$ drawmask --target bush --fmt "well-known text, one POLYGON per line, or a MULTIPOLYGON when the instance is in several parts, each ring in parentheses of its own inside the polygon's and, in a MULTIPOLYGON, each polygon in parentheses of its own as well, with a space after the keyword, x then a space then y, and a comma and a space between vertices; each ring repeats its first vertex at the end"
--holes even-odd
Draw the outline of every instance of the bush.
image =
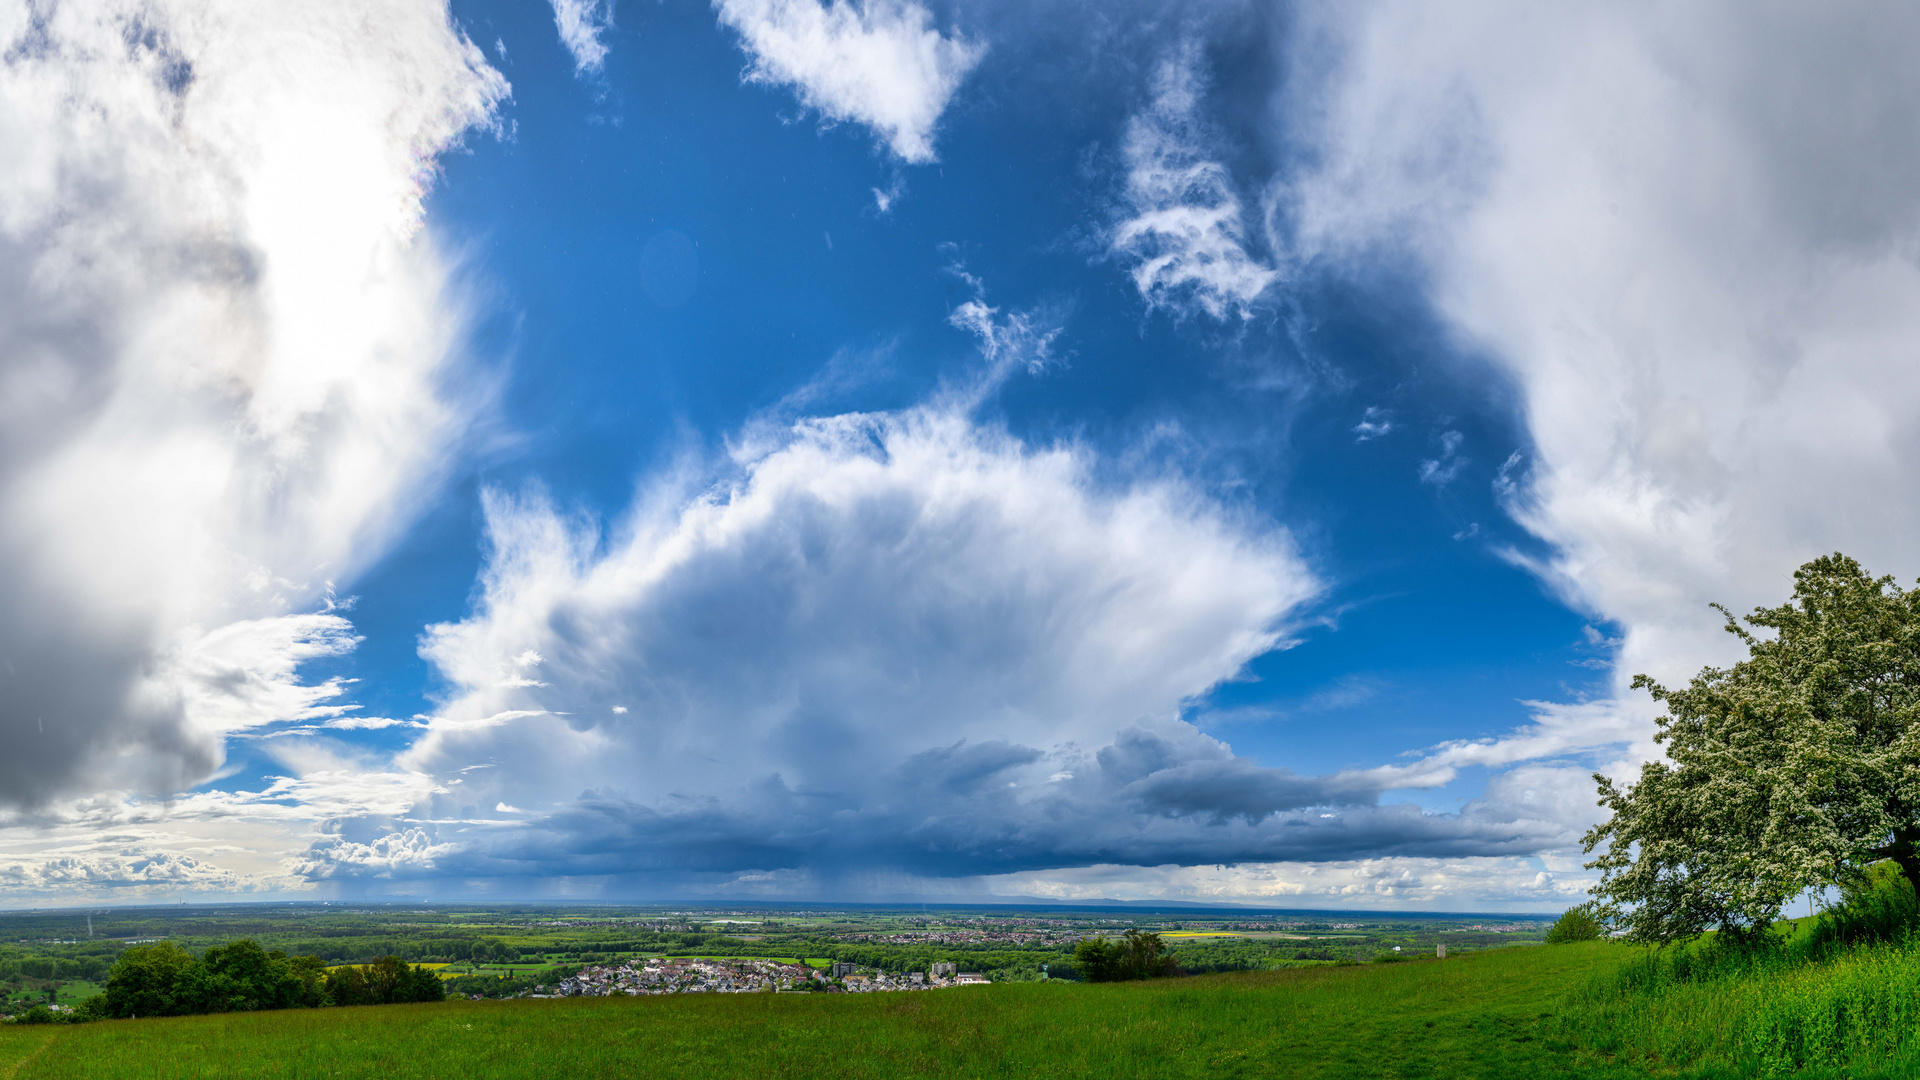
POLYGON ((249 939, 209 949, 200 960, 169 941, 126 949, 112 968, 99 1004, 88 1003, 91 1014, 122 1018, 318 1007, 331 1004, 378 1004, 443 1000, 444 992, 437 976, 427 969, 411 967, 395 956, 384 957, 367 966, 327 970, 322 960, 313 956, 288 957, 278 951, 268 952, 249 939))
POLYGON ((1179 968, 1174 958, 1166 953, 1164 944, 1158 934, 1141 932, 1130 928, 1118 942, 1103 938, 1096 938, 1080 942, 1074 953, 1075 965, 1088 981, 1099 982, 1153 978, 1179 974, 1179 968))
POLYGON ((1896 865, 1887 860, 1868 867, 1864 873, 1843 887, 1841 904, 1822 913, 1813 930, 1813 944, 1817 948, 1897 940, 1920 924, 1920 904, 1912 887, 1896 865))
POLYGON ((1562 944, 1600 939, 1605 934, 1605 926, 1596 916, 1593 904, 1587 903, 1570 908, 1550 927, 1545 936, 1546 944, 1562 944))
POLYGON ((125 949, 109 974, 106 990, 108 1013, 117 1018, 176 1015, 182 1011, 176 996, 181 973, 187 967, 197 963, 190 954, 170 941, 125 949))
POLYGON ((335 968, 327 972, 325 984, 327 996, 334 1005, 363 1005, 439 1001, 445 999, 445 988, 436 973, 422 967, 410 967, 397 956, 385 956, 367 965, 335 968))

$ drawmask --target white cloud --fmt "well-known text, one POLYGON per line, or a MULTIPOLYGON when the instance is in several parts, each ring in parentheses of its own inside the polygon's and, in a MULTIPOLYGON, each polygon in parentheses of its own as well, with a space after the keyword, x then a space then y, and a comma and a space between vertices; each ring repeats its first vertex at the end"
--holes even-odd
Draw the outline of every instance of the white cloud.
POLYGON ((330 836, 317 841, 304 859, 296 864, 294 871, 310 879, 323 880, 345 871, 376 877, 416 874, 434 869, 440 859, 455 850, 453 845, 435 842, 429 830, 417 827, 387 833, 364 842, 337 836, 330 836))
POLYGON ((1181 310, 1191 303, 1215 319, 1250 315, 1252 304, 1277 280, 1278 272, 1250 253, 1242 204, 1226 166, 1209 156, 1197 112, 1205 89, 1199 49, 1191 43, 1157 68, 1152 105, 1128 123, 1123 149, 1128 171, 1126 181, 1127 218, 1114 228, 1110 241, 1112 253, 1133 264, 1131 274, 1141 296, 1151 304, 1181 310))
POLYGON ((332 615, 301 616, 382 551, 442 472, 470 407, 445 384, 463 323, 448 264, 421 221, 437 155, 491 117, 508 88, 437 4, 330 3, 298 19, 255 5, 99 0, 0 12, 0 324, 0 611, 1 800, 33 804, 74 786, 173 792, 206 778, 220 763, 222 734, 273 720, 328 717, 340 683, 300 687, 296 664, 350 646, 347 624, 332 615))
POLYGON ((448 776, 472 762, 513 762, 513 768, 468 771, 405 813, 341 818, 308 850, 299 871, 313 880, 442 879, 534 884, 586 877, 612 888, 733 894, 878 888, 876 874, 915 884, 1097 864, 1185 865, 1391 857, 1489 858, 1566 845, 1592 813, 1574 764, 1510 766, 1538 757, 1591 758, 1577 714, 1543 706, 1536 728, 1506 741, 1439 746, 1415 763, 1313 777, 1261 766, 1177 718, 1184 706, 1281 641, 1287 621, 1319 588, 1282 531, 1228 510, 1179 477, 1098 480, 1095 461, 1075 445, 1034 448, 973 419, 963 396, 899 413, 847 415, 760 426, 735 452, 732 475, 658 487, 610 537, 556 514, 537 497, 488 499, 491 552, 479 607, 467 621, 432 628, 422 650, 457 692, 401 761, 403 775, 448 776), (1447 784, 1465 767, 1505 768, 1483 796, 1450 815, 1380 801, 1385 791, 1447 784), (498 674, 531 649, 549 685, 503 685, 498 674))
POLYGON ((0 892, 16 900, 45 899, 64 902, 184 896, 296 896, 312 892, 313 877, 296 873, 313 844, 345 841, 373 846, 378 836, 406 827, 408 811, 450 788, 423 774, 406 772, 334 743, 309 729, 307 736, 263 743, 287 775, 271 776, 259 790, 210 790, 149 799, 112 790, 56 800, 31 812, 0 812, 0 892))
POLYGON ((1391 415, 1388 411, 1377 407, 1367 407, 1360 422, 1352 430, 1356 436, 1356 441, 1363 442, 1382 437, 1390 433, 1394 427, 1391 415))
POLYGON ((1266 906, 1352 910, 1556 911, 1583 900, 1594 876, 1580 869, 1577 861, 1558 857, 1391 858, 1294 863, 1246 863, 1233 866, 1094 866, 1078 869, 1021 873, 982 879, 982 891, 1004 896, 1030 896, 1068 902, 1108 899, 1262 904, 1266 906))
POLYGON ((1319 589, 1282 530, 1241 517, 1176 476, 1104 482, 1079 446, 1030 447, 946 402, 901 412, 801 419, 737 448, 730 477, 655 493, 606 539, 556 514, 537 498, 488 497, 492 549, 480 608, 467 621, 432 628, 423 651, 457 691, 402 761, 410 772, 444 776, 470 761, 513 761, 513 768, 469 773, 408 815, 438 822, 424 834, 434 855, 405 865, 366 847, 371 838, 316 844, 302 872, 335 879, 374 873, 478 879, 885 865, 937 876, 1146 849, 1154 862, 1183 846, 1203 854, 1253 843, 1272 851, 1295 841, 1270 818, 1310 803, 1368 801, 1378 784, 1259 768, 1176 718, 1182 705, 1279 643, 1289 617, 1319 589), (503 686, 498 673, 530 649, 541 655, 544 685, 503 686), (529 807, 524 824, 504 832, 475 808, 529 807))
MULTIPOLYGON (((575 60, 576 74, 584 75, 601 71, 608 49, 600 36, 613 25, 613 0, 551 0, 557 29, 561 41, 575 60)), ((500 50, 504 59, 504 45, 500 50)))
POLYGON ((1438 458, 1422 460, 1417 468, 1421 482, 1438 487, 1445 487, 1453 481, 1469 461, 1459 453, 1465 437, 1461 432, 1449 430, 1440 435, 1441 452, 1438 458))
POLYGON ((100 852, 84 850, 47 853, 33 860, 0 860, 0 890, 13 895, 57 896, 62 898, 95 897, 124 901, 159 894, 171 896, 186 893, 237 893, 249 891, 250 882, 229 870, 188 855, 141 849, 100 852))
MULTIPOLYGON (((305 614, 229 623, 192 641, 166 666, 175 674, 172 691, 183 704, 184 713, 198 733, 216 737, 277 721, 297 721, 337 717, 354 706, 324 704, 345 692, 344 681, 337 677, 313 686, 300 682, 298 666, 310 660, 349 654, 360 641, 345 618, 329 614, 305 614)), ((346 726, 357 722, 334 720, 330 726, 346 726)))
POLYGON ((587 732, 640 732, 724 758, 717 769, 689 762, 720 784, 809 749, 770 747, 761 738, 816 712, 833 718, 835 744, 862 736, 819 762, 824 782, 842 752, 896 755, 925 749, 927 721, 902 714, 933 709, 942 741, 1024 736, 1040 715, 1058 739, 1104 734, 1138 716, 1169 715, 1182 697, 1208 687, 1278 641, 1278 621, 1318 588, 1279 530, 1253 532, 1179 480, 1145 481, 1107 493, 1093 482, 1088 454, 1072 445, 1036 450, 948 410, 931 407, 895 414, 858 414, 793 422, 780 442, 741 448, 737 475, 722 485, 636 512, 603 559, 589 556, 597 542, 534 500, 489 496, 493 549, 482 610, 467 622, 433 628, 424 652, 465 693, 447 706, 418 753, 432 761, 459 743, 450 731, 465 718, 551 710, 602 716, 618 701, 635 719, 587 732), (500 661, 531 647, 542 653, 552 693, 498 685, 500 661), (892 696, 911 685, 910 706, 892 696))
POLYGON ((1024 368, 1029 374, 1039 374, 1056 360, 1053 347, 1065 328, 1044 313, 1012 311, 1002 316, 999 308, 989 306, 977 298, 958 305, 949 316, 950 325, 973 334, 977 338, 982 356, 989 363, 989 380, 1011 372, 1016 367, 1024 368))
POLYGON ((1554 550, 1534 567, 1580 608, 1622 626, 1617 674, 1645 671, 1671 681, 1735 655, 1709 600, 1740 610, 1785 598, 1798 563, 1838 548, 1903 579, 1920 574, 1911 538, 1920 530, 1920 289, 1920 94, 1920 12, 1880 3, 1554 7, 1489 0, 1440 8, 1400 2, 1310 8, 1289 100, 1314 103, 1311 169, 1290 181, 1282 201, 1295 257, 1339 262, 1393 251, 1416 259, 1436 306, 1466 347, 1502 362, 1518 383, 1533 447, 1531 466, 1507 471, 1511 512, 1554 550))
POLYGON ((347 730, 376 730, 397 727, 426 727, 425 722, 418 720, 377 717, 343 717, 326 721, 319 726, 323 728, 347 730))
MULTIPOLYGON (((913 164, 933 163, 935 127, 959 85, 985 54, 985 45, 960 36, 939 33, 927 8, 906 0, 713 0, 720 20, 739 34, 751 61, 746 76, 751 81, 792 87, 802 103, 830 120, 860 123, 874 130, 898 158, 913 164)), ((876 192, 883 213, 893 197, 876 192)))

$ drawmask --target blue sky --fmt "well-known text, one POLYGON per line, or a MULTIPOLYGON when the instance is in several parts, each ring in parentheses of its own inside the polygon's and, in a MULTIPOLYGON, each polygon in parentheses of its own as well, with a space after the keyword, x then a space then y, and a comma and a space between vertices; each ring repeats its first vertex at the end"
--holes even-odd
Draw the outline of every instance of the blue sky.
POLYGON ((1490 1, 1443 15, 1408 4, 1013 5, 899 0, 352 4, 302 22, 106 1, 0 22, 10 42, 0 113, 30 149, 0 183, 4 204, 4 497, 9 503, 5 731, 21 753, 0 774, 0 895, 36 902, 298 896, 709 898, 1120 897, 1373 907, 1552 910, 1579 899, 1594 770, 1626 778, 1657 751, 1636 671, 1673 679, 1730 656, 1707 602, 1775 602, 1798 561, 1837 547, 1908 576, 1914 441, 1915 155, 1898 14, 1862 5, 1862 21, 1793 12, 1551 15, 1490 1), (1813 99, 1853 119, 1838 134, 1813 99))
MULTIPOLYGON (((1526 719, 1516 700, 1582 692, 1595 682, 1581 620, 1494 548, 1529 541, 1492 503, 1491 476, 1525 441, 1497 375, 1450 350, 1400 286, 1330 283, 1316 295, 1285 297, 1246 322, 1148 310, 1120 263, 1091 244, 1091 231, 1114 201, 1114 177, 1084 164, 1114 149, 1128 106, 1057 75, 1022 78, 1022 56, 986 58, 974 79, 1000 78, 999 94, 942 118, 938 165, 909 167, 876 152, 871 132, 847 123, 825 129, 779 89, 740 85, 741 50, 699 7, 638 7, 603 35, 610 51, 602 75, 579 81, 541 9, 455 9, 476 38, 516 36, 501 67, 516 83, 512 139, 477 141, 449 162, 432 207, 438 221, 467 240, 502 302, 491 318, 512 371, 499 418, 515 445, 476 465, 477 484, 546 487, 557 502, 603 518, 620 514, 639 480, 693 444, 710 447, 831 369, 838 355, 854 370, 814 409, 881 410, 908 407, 981 363, 974 339, 949 321, 978 278, 994 305, 1045 311, 1059 322, 1058 365, 1005 386, 982 410, 1028 442, 1083 441, 1106 459, 1128 455, 1164 427, 1182 432, 1176 454, 1210 490, 1298 533, 1337 588, 1313 613, 1339 626, 1303 630, 1314 647, 1270 654, 1254 667, 1259 680, 1220 688, 1223 706, 1284 708, 1371 693, 1351 706, 1370 732, 1390 730, 1415 744, 1503 729, 1526 719), (688 237, 697 261, 690 298, 666 307, 647 294, 644 261, 650 242, 688 237), (1421 484, 1418 470, 1452 430, 1473 432, 1473 451, 1455 484, 1421 484), (1353 429, 1371 407, 1394 418, 1387 437, 1361 442, 1353 429), (898 175, 906 190, 883 216, 871 193, 898 175), (1061 132, 1054 119, 1071 109, 1083 125, 1061 132), (1312 321, 1293 341, 1287 322, 1312 321)), ((406 546, 387 573, 356 587, 362 633, 391 615, 393 658, 368 671, 372 641, 349 661, 385 698, 361 699, 384 713, 417 712, 430 679, 397 685, 388 666, 413 662, 417 627, 461 614, 478 562, 472 492, 444 503, 465 521, 406 546), (426 568, 447 579, 416 593, 411 584, 426 568)), ((1374 736, 1310 725, 1258 725, 1235 734, 1258 754, 1320 770, 1372 762, 1374 736)))

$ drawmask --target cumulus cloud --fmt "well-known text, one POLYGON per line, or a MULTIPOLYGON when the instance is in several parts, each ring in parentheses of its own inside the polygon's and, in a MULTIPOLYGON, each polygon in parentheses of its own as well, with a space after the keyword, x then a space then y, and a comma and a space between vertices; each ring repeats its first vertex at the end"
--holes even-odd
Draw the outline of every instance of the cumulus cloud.
POLYGON ((455 850, 454 845, 435 842, 426 831, 416 827, 384 834, 364 843, 338 836, 330 836, 315 842, 305 857, 295 862, 294 871, 310 880, 323 880, 343 871, 357 875, 377 877, 416 876, 433 871, 441 857, 455 850))
MULTIPOLYGON (((613 25, 613 0, 551 0, 559 38, 575 60, 576 74, 584 75, 601 71, 608 49, 600 36, 613 25)), ((500 49, 504 57, 504 45, 500 49)))
POLYGON ((1226 507, 1180 476, 1106 478, 1082 447, 1031 447, 945 400, 904 412, 800 419, 736 445, 728 474, 658 488, 610 535, 555 511, 536 495, 487 497, 491 553, 474 615, 430 630, 422 651, 456 690, 401 762, 408 774, 452 777, 408 813, 341 818, 301 861, 302 875, 339 882, 444 878, 528 882, 565 876, 652 890, 835 889, 886 874, 927 881, 1106 864, 1182 865, 1412 854, 1470 857, 1526 853, 1568 838, 1564 806, 1503 789, 1450 815, 1382 801, 1388 791, 1448 782, 1470 752, 1443 746, 1444 760, 1317 776, 1257 764, 1178 718, 1183 705, 1285 641, 1286 627, 1320 587, 1282 529, 1226 507), (516 679, 537 655, 540 681, 516 679))
POLYGON ((1920 291, 1920 76, 1909 59, 1920 43, 1920 13, 1894 5, 1696 4, 1677 10, 1636 4, 1564 10, 1491 0, 1438 10, 1401 2, 1309 8, 1305 40, 1338 47, 1297 57, 1293 100, 1316 103, 1309 170, 1288 180, 1283 199, 1295 254, 1335 262, 1394 252, 1418 262, 1434 303, 1465 346, 1505 364, 1521 391, 1533 453, 1507 473, 1510 511, 1553 549, 1532 566, 1577 606, 1622 627, 1617 670, 1677 679, 1734 653, 1709 600, 1740 609, 1781 600, 1800 561, 1839 548, 1903 579, 1920 575, 1911 539, 1920 528, 1920 291))
POLYGON ((1252 305, 1277 280, 1278 271, 1250 253, 1242 203, 1226 166, 1209 156, 1206 134, 1198 116, 1205 88, 1200 50, 1191 43, 1157 68, 1152 105, 1128 122, 1123 148, 1126 165, 1125 198, 1127 216, 1114 229, 1110 239, 1111 253, 1132 265, 1131 274, 1139 293, 1149 304, 1181 311, 1192 305, 1215 319, 1250 315, 1252 305))
POLYGON ((58 854, 31 861, 0 862, 0 889, 17 894, 100 897, 125 900, 155 893, 233 893, 245 891, 248 884, 240 875, 193 857, 164 851, 129 850, 102 854, 90 853, 58 854))
MULTIPOLYGON (((985 45, 958 34, 942 35, 925 6, 907 0, 713 0, 720 21, 738 33, 750 60, 746 75, 749 81, 792 87, 802 103, 829 120, 858 123, 872 129, 898 158, 913 165, 935 162, 934 137, 939 118, 963 80, 985 54, 985 45)), ((883 213, 892 195, 880 199, 883 213)))
POLYGON ((265 897, 310 894, 315 882, 299 871, 304 851, 316 843, 365 841, 408 828, 406 814, 436 793, 456 787, 327 741, 323 733, 309 728, 306 734, 262 744, 281 775, 269 775, 256 790, 218 789, 176 794, 167 798, 129 797, 110 792, 58 799, 29 811, 0 812, 0 888, 15 899, 38 898, 64 902, 92 899, 120 900, 192 894, 265 897), (356 823, 362 833, 339 823, 356 823))
POLYGON ((462 325, 448 265, 423 227, 421 203, 438 154, 491 118, 508 88, 437 4, 331 3, 296 20, 253 5, 98 1, 0 13, 0 304, 0 646, 0 803, 35 804, 74 786, 176 791, 204 779, 222 760, 222 734, 273 720, 327 717, 340 684, 298 685, 297 663, 346 648, 351 636, 339 618, 301 615, 382 550, 444 467, 467 407, 443 383, 462 325))

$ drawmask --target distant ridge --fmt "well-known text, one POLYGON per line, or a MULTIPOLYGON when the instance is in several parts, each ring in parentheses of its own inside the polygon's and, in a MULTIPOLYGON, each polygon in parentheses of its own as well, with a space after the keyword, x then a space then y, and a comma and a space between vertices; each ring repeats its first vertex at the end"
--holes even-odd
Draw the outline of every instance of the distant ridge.
POLYGON ((798 899, 728 899, 676 897, 611 899, 499 898, 460 900, 397 897, 315 900, 215 900, 191 904, 147 903, 107 904, 96 902, 82 905, 0 909, 0 917, 50 917, 116 910, 157 910, 175 913, 238 908, 332 907, 339 909, 394 907, 508 909, 676 908, 702 910, 881 909, 921 908, 942 910, 1027 911, 1038 909, 1090 912, 1141 913, 1209 913, 1380 920, 1432 918, 1552 921, 1559 912, 1504 912, 1343 908, 1287 908, 1233 901, 1131 900, 1112 898, 1067 899, 1019 895, 994 895, 974 897, 893 896, 855 900, 810 898, 798 899))

